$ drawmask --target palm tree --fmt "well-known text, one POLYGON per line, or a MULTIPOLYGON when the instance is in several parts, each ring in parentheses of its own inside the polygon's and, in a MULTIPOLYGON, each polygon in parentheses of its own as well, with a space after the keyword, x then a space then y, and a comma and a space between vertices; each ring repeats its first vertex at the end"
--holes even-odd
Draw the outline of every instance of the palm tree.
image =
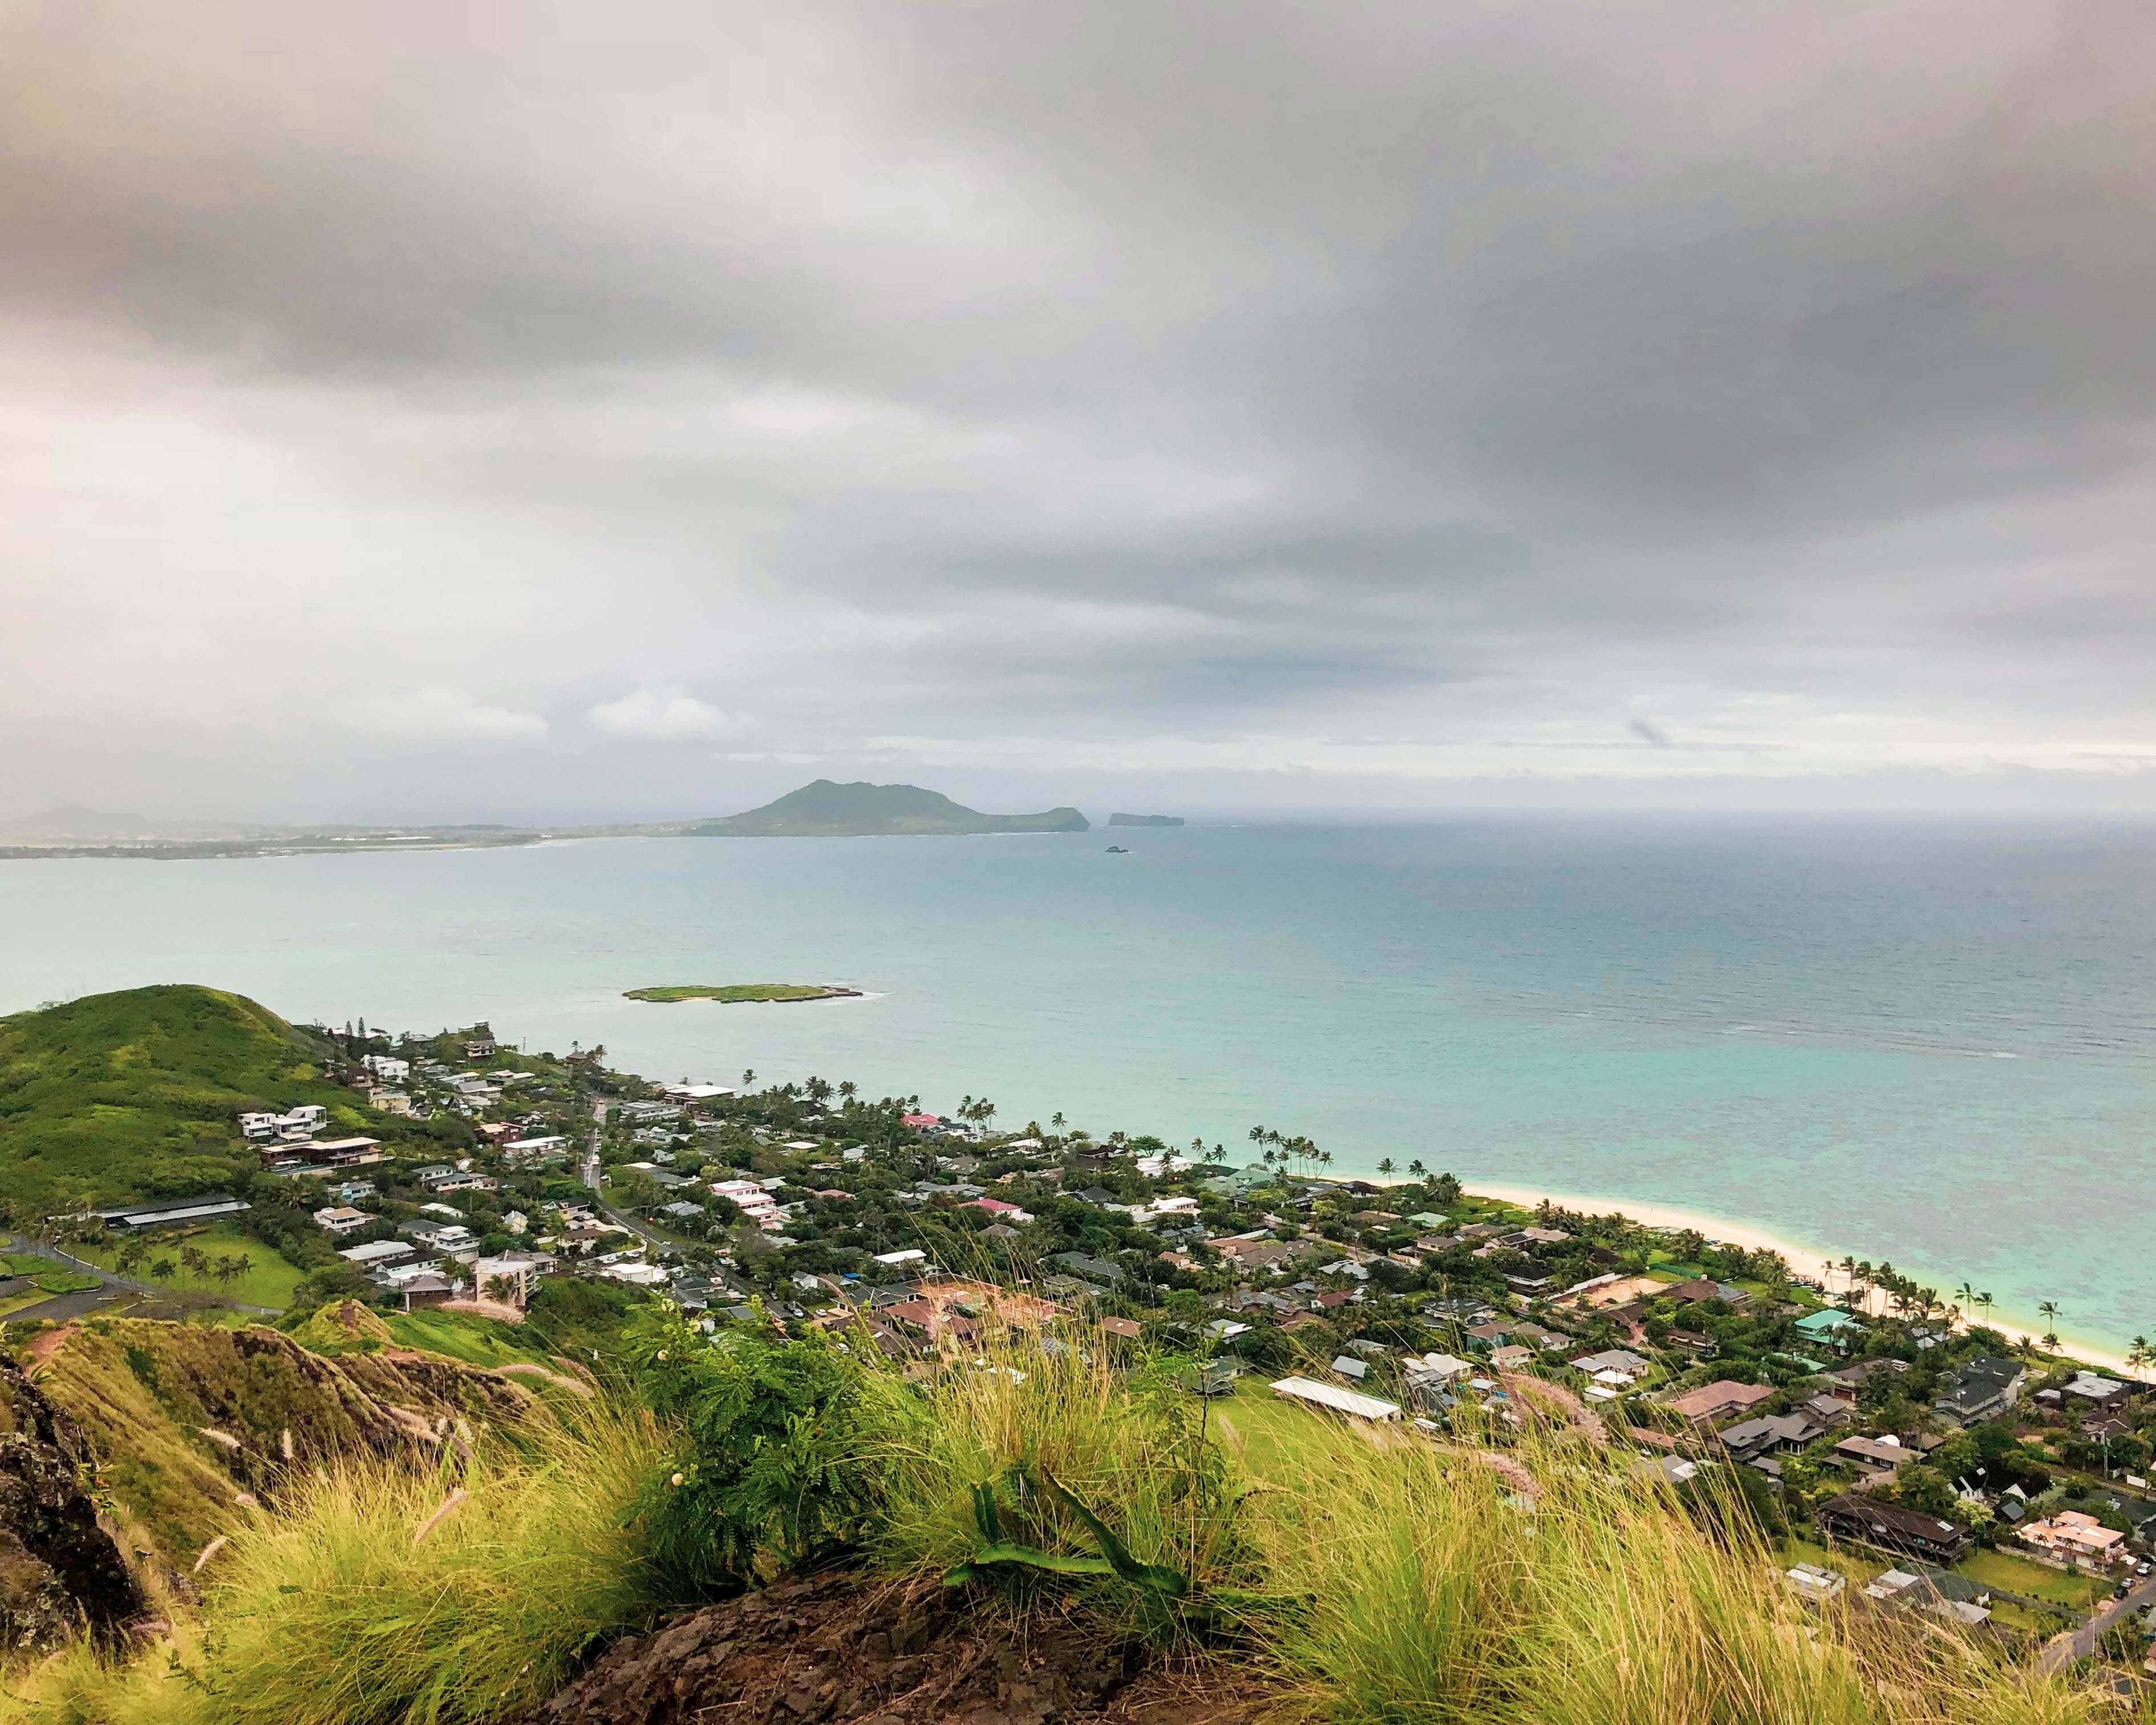
POLYGON ((1424 1177, 1427 1172, 1425 1165, 1419 1158, 1411 1159, 1408 1166, 1409 1173, 1418 1178, 1424 1177))
POLYGON ((741 1078, 741 1085, 743 1090, 747 1090, 753 1084, 756 1076, 753 1069, 745 1069, 741 1078))
POLYGON ((1395 1164, 1393 1159, 1389 1156, 1380 1161, 1378 1166, 1378 1171, 1382 1174, 1389 1178, 1394 1171, 1395 1164))
POLYGON ((1988 1322, 1989 1311, 1994 1302, 1994 1296, 1989 1291, 1984 1291, 1977 1293, 1975 1296, 1975 1304, 1981 1311, 1988 1322))
POLYGON ((2042 1339, 2045 1347, 2056 1351, 2060 1343, 2056 1331, 2056 1321, 2062 1313, 2056 1301, 2047 1300, 2040 1303, 2037 1309, 2040 1316, 2046 1321, 2046 1332, 2042 1339))
POLYGON ((150 1273, 152 1279, 162 1281, 168 1281, 173 1279, 175 1273, 175 1266, 170 1257, 160 1257, 150 1266, 150 1273))
POLYGON ((243 1250, 234 1261, 235 1279, 243 1279, 252 1272, 253 1266, 250 1255, 243 1250))
POLYGON ((216 1259, 212 1272, 221 1286, 228 1288, 237 1274, 235 1260, 230 1255, 221 1255, 216 1259))
POLYGON ((2131 1347, 2125 1357, 2125 1362, 2128 1368, 2138 1378, 2143 1368, 2156 1358, 2156 1354, 2152 1354, 2148 1338, 2143 1335, 2136 1335, 2133 1339, 2131 1347))

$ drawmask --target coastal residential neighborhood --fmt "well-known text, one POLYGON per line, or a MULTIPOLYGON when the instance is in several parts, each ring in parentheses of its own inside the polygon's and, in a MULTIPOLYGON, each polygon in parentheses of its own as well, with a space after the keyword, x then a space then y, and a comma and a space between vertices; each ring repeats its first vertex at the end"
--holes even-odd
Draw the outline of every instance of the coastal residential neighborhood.
POLYGON ((1057 1117, 1009 1125, 984 1096, 937 1112, 916 1096, 865 1098, 851 1083, 701 1077, 652 1082, 609 1068, 602 1049, 526 1054, 480 1024, 426 1034, 305 1026, 349 1104, 270 1094, 229 1119, 254 1167, 223 1189, 105 1205, 51 1226, 52 1250, 126 1286, 198 1290, 285 1267, 293 1312, 352 1300, 381 1312, 516 1326, 571 1288, 601 1288, 614 1301, 668 1301, 708 1333, 739 1324, 872 1350, 908 1375, 968 1368, 1011 1338, 1170 1363, 1188 1395, 1283 1445, 1337 1428, 1495 1452, 1556 1429, 1587 1433, 1640 1482, 1709 1513, 1735 1502, 1778 1549, 1784 1584, 1810 1609, 1919 1612, 2035 1656, 2098 1661, 2122 1682, 2142 1682, 2156 1632, 2156 1409, 2139 1342, 2123 1376, 2069 1358, 2055 1337, 2008 1334, 1974 1286, 1943 1291, 1856 1259, 1806 1277, 1774 1253, 1625 1219, 1480 1197, 1411 1153, 1375 1180, 1337 1176, 1309 1138, 1254 1126, 1229 1144, 1086 1130, 1057 1117), (213 1258, 203 1247, 220 1230, 249 1247, 213 1258))

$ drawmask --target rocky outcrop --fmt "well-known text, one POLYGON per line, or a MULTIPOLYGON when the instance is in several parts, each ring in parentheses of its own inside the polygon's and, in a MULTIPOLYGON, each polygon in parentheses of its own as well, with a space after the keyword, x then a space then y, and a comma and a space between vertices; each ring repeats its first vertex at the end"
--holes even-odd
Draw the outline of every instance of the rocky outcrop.
POLYGON ((920 1592, 839 1575, 781 1584, 691 1615, 655 1633, 619 1645, 580 1680, 529 1712, 516 1725, 680 1725, 721 1717, 750 1725, 1245 1725, 1284 1717, 1279 1697, 1251 1673, 1214 1665, 1190 1672, 1144 1663, 1137 1647, 1116 1645, 1070 1617, 1047 1613, 1014 1625, 1009 1615, 969 1613, 963 1597, 936 1586, 920 1592))
POLYGON ((107 1637, 146 1611, 145 1595, 113 1539, 102 1526, 91 1489, 95 1476, 89 1449, 79 1429, 13 1361, 0 1362, 0 1645, 10 1651, 55 1646, 86 1631, 107 1637))

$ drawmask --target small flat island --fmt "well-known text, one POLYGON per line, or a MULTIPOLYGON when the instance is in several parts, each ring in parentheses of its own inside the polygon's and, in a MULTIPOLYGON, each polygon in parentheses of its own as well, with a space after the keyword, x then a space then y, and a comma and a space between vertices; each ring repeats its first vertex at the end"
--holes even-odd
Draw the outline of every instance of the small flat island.
POLYGON ((701 999, 725 1004, 757 1003, 787 1003, 842 998, 860 998, 863 991, 835 986, 769 983, 654 986, 625 991, 624 998, 644 1002, 669 1003, 701 999))

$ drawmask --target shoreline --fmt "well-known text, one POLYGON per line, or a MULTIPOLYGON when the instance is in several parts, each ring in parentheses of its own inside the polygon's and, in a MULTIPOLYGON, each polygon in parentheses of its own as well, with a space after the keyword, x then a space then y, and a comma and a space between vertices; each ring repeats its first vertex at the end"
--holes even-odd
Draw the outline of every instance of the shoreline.
MULTIPOLYGON (((1798 1243, 1758 1225, 1664 1203, 1566 1192, 1506 1181, 1488 1182, 1461 1176, 1462 1189, 1473 1195, 1491 1197, 1532 1209, 1546 1200, 1586 1215, 1619 1213, 1646 1226, 1694 1230, 1710 1241, 1779 1252, 1789 1264, 1793 1274, 1820 1279, 1831 1295, 1845 1291, 1848 1284, 1832 1255, 1815 1245, 1798 1243)), ((2123 1351, 2107 1344, 2074 1338, 2061 1328, 2060 1360, 2073 1359, 2099 1367, 2129 1382, 2142 1382, 2126 1364, 2123 1351)), ((1987 1323, 2010 1337, 2025 1333, 2033 1337, 2043 1332, 2040 1322, 1995 1307, 1987 1323)), ((1875 1316, 1885 1311, 1885 1299, 1874 1290, 1865 1306, 1875 1316)), ((1954 1322, 1957 1331, 1969 1327, 1965 1317, 1954 1322)))

